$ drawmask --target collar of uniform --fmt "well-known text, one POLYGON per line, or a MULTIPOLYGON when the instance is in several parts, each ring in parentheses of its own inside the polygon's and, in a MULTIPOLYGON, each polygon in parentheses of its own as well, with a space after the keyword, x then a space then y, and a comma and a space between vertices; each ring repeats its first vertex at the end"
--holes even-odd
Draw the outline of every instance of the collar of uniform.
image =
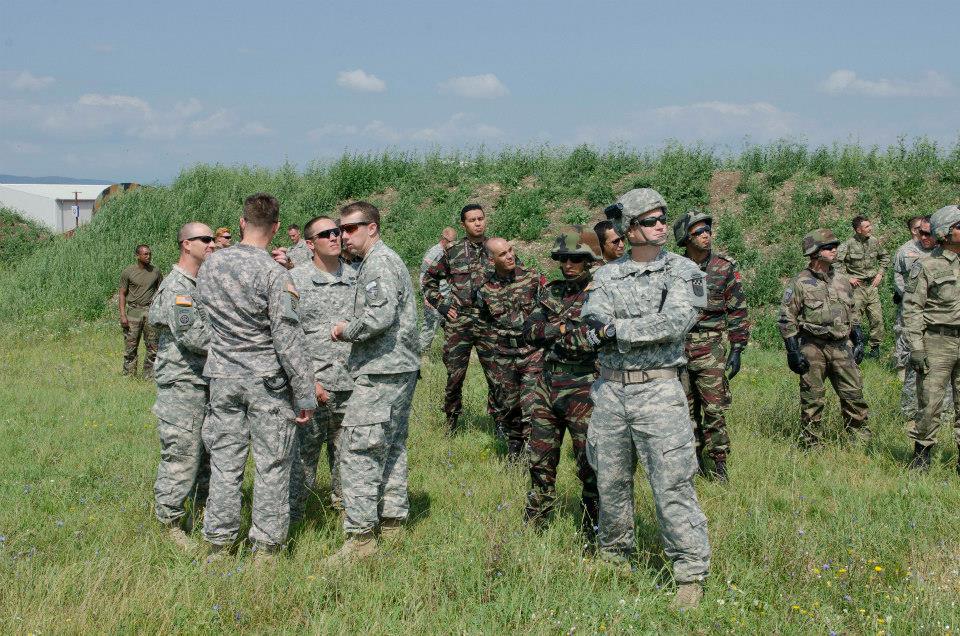
POLYGON ((871 237, 869 236, 865 237, 855 232, 853 236, 854 239, 863 243, 868 243, 871 237))
POLYGON ((832 264, 829 269, 825 272, 820 272, 810 268, 806 270, 812 277, 825 282, 829 282, 833 278, 834 272, 834 267, 832 264))
POLYGON ((506 275, 502 275, 497 272, 495 276, 498 280, 506 282, 512 282, 518 278, 520 278, 526 271, 519 266, 515 266, 514 270, 510 271, 506 275))
POLYGON ((190 274, 181 268, 178 264, 173 264, 172 269, 177 271, 183 276, 190 280, 191 282, 196 283, 196 277, 190 274))
POLYGON ((341 260, 337 271, 333 273, 328 272, 318 267, 311 258, 310 264, 314 268, 314 272, 311 278, 316 285, 329 284, 344 283, 347 276, 343 261, 341 260))
POLYGON ((629 252, 622 257, 623 261, 620 264, 619 270, 616 277, 621 278, 635 274, 663 270, 666 265, 666 252, 662 247, 660 251, 653 260, 645 262, 639 262, 635 261, 630 257, 629 252))
POLYGON ((361 265, 367 261, 371 257, 384 248, 384 244, 382 240, 378 238, 374 245, 369 249, 367 253, 361 260, 361 265))
POLYGON ((684 256, 699 266, 701 270, 705 271, 713 257, 712 249, 707 251, 706 255, 702 262, 692 259, 689 255, 689 251, 685 249, 684 252, 684 256))

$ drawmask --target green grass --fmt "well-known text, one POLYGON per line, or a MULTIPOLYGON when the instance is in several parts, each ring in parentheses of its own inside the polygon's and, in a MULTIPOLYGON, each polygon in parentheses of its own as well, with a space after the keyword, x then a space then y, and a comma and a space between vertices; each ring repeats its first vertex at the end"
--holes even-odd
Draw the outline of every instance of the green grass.
MULTIPOLYGON (((649 490, 638 473, 637 506, 639 564, 633 576, 615 575, 582 559, 575 521, 578 487, 567 448, 558 485, 563 506, 544 535, 533 534, 520 522, 528 475, 504 464, 488 432, 483 381, 474 363, 466 386, 465 417, 470 429, 451 441, 443 435, 442 394, 444 370, 434 349, 424 369, 411 417, 410 470, 413 521, 404 539, 368 562, 332 572, 320 563, 342 540, 336 517, 322 509, 328 481, 323 477, 306 525, 295 530, 290 550, 274 570, 256 571, 246 555, 208 572, 167 542, 152 515, 152 486, 160 447, 151 413, 154 385, 120 377, 121 336, 112 321, 69 326, 55 322, 12 328, 0 346, 0 515, 0 631, 7 633, 305 632, 310 633, 809 633, 942 633, 960 620, 960 540, 955 529, 960 497, 949 430, 944 430, 932 473, 918 477, 902 468, 910 452, 898 413, 898 383, 891 373, 872 363, 864 365, 875 440, 867 453, 832 442, 820 452, 802 453, 790 441, 798 427, 797 382, 778 353, 749 348, 735 383, 730 425, 733 448, 730 485, 697 480, 715 556, 703 608, 683 615, 668 611, 670 582, 657 539, 649 490)), ((838 408, 831 392, 825 421, 831 436, 839 437, 838 408)))
POLYGON ((51 240, 51 233, 39 224, 25 218, 17 211, 0 207, 0 268, 7 268, 15 266, 27 258, 37 249, 51 240))

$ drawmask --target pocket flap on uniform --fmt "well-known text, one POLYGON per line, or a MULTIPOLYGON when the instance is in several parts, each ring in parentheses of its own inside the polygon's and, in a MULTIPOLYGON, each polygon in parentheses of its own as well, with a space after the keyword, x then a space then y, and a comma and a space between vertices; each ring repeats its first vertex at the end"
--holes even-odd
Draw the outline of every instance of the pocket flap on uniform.
POLYGON ((813 298, 804 298, 803 305, 811 309, 819 309, 823 307, 825 301, 821 299, 813 298))
POLYGON ((707 518, 704 513, 700 512, 690 515, 689 522, 692 528, 697 528, 701 526, 707 522, 707 518))

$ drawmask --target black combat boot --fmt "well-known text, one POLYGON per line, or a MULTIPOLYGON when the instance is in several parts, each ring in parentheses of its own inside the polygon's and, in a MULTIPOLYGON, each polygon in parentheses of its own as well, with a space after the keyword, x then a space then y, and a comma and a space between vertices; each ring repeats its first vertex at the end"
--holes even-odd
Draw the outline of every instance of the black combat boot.
POLYGON ((872 347, 867 355, 868 358, 873 359, 880 359, 880 348, 878 344, 872 347))
POLYGON ((599 503, 598 499, 592 498, 585 498, 582 502, 581 530, 589 545, 595 544, 598 530, 599 518, 599 503))
POLYGON ((507 444, 507 458, 509 462, 519 464, 523 463, 524 457, 524 441, 521 439, 508 439, 507 444))
POLYGON ((929 470, 931 463, 931 456, 932 446, 924 446, 919 443, 915 443, 913 456, 908 467, 911 469, 925 472, 929 470))
POLYGON ((448 414, 446 418, 447 427, 446 430, 447 435, 455 435, 458 431, 458 424, 459 414, 448 414))

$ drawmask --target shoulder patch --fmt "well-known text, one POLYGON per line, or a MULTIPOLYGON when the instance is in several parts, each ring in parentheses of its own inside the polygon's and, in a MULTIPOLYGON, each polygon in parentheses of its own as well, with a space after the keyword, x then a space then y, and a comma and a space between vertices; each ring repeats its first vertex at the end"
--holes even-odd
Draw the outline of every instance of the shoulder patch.
POLYGON ((794 293, 794 289, 793 285, 789 285, 785 288, 782 300, 782 304, 786 305, 792 300, 794 293))
POLYGON ((192 297, 189 295, 175 295, 175 305, 182 307, 192 307, 193 305, 192 297))
POLYGON ((288 282, 286 285, 286 291, 295 298, 299 299, 300 296, 294 284, 288 282))

